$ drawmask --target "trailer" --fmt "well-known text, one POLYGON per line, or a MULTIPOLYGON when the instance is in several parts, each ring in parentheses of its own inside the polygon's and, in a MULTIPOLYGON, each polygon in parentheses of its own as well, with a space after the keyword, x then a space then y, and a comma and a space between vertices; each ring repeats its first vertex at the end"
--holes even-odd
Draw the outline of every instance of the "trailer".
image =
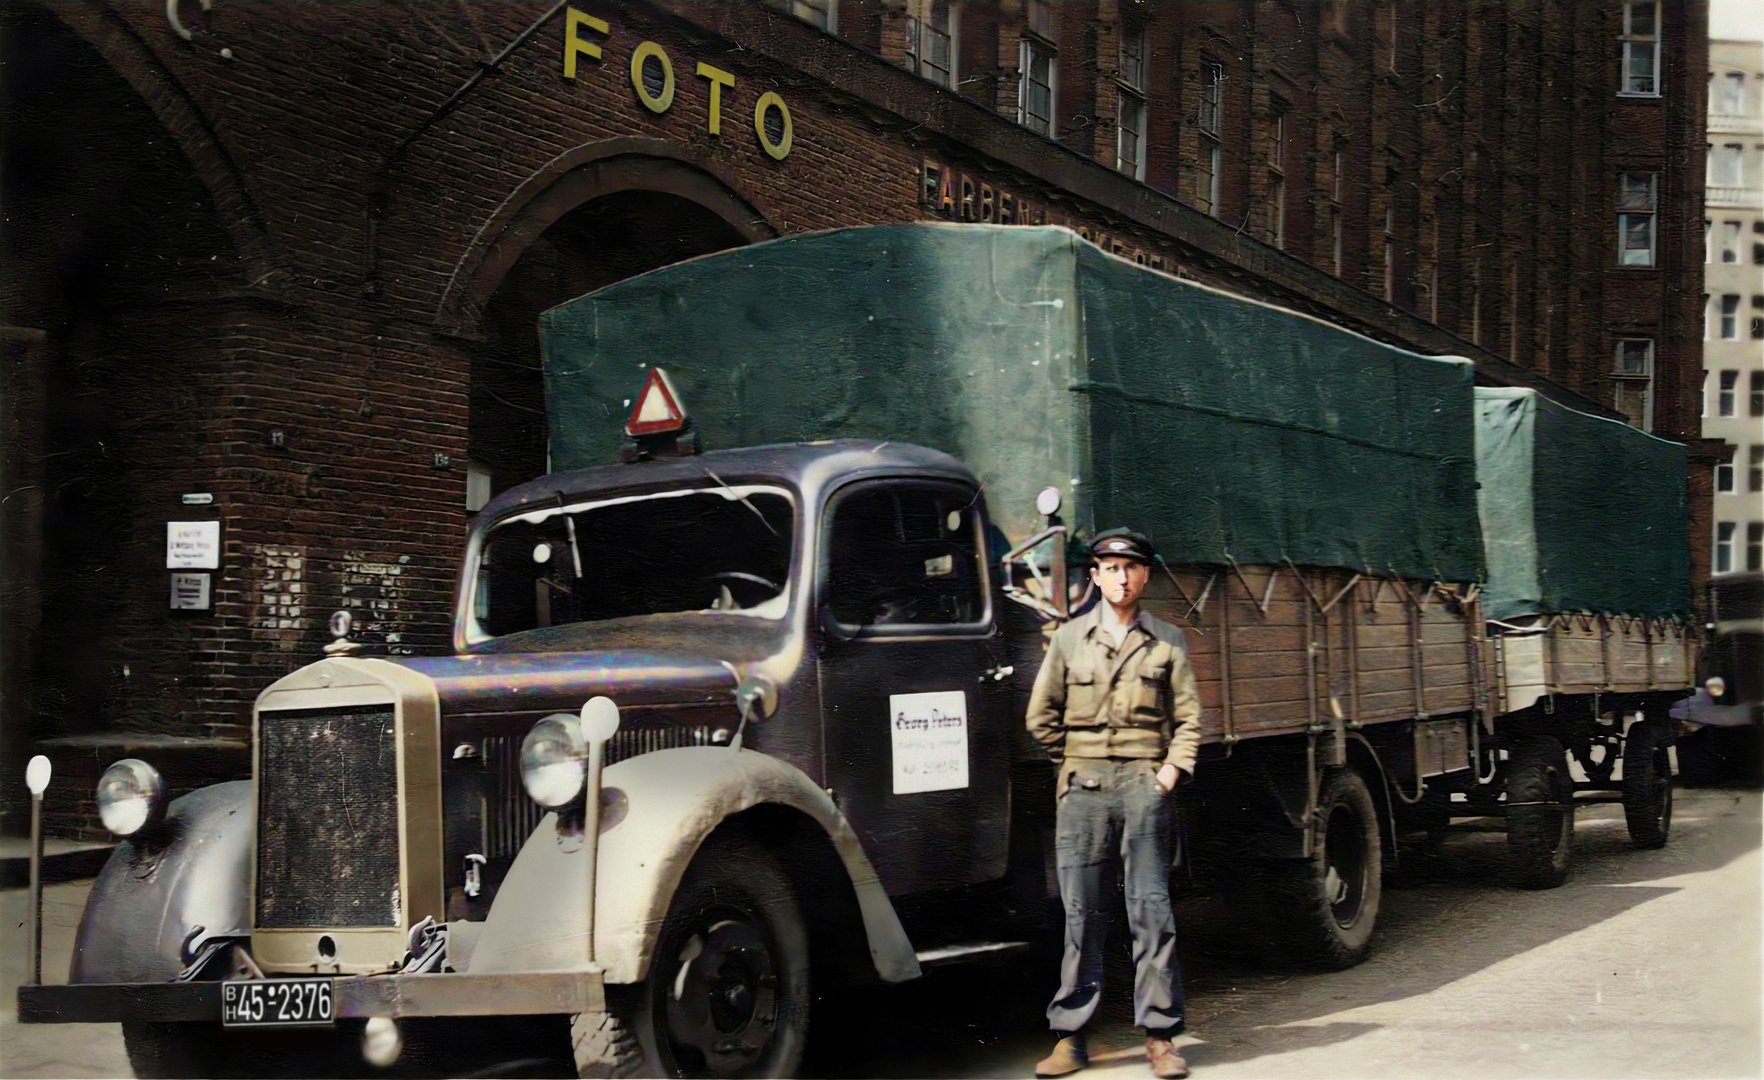
MULTIPOLYGON (((1671 811, 1664 707, 1688 685, 1688 637, 1667 586, 1641 601, 1558 589, 1575 522, 1556 518, 1559 477, 1488 462, 1470 362, 1410 353, 1301 314, 1137 267, 1054 227, 886 226, 798 236, 659 269, 542 315, 553 473, 498 495, 472 525, 462 563, 450 657, 358 658, 344 618, 326 657, 265 688, 254 711, 254 779, 171 802, 150 763, 120 762, 99 792, 128 838, 91 891, 71 986, 21 988, 21 1020, 121 1020, 138 1072, 231 1068, 268 1006, 369 1022, 381 1044, 404 1017, 566 1014, 581 1075, 788 1073, 798 1065, 814 988, 829 980, 909 981, 931 966, 1002 955, 1047 931, 1054 769, 1023 729, 1024 706, 1050 628, 1087 609, 1085 538, 1120 523, 1150 533, 1162 558, 1146 605, 1184 627, 1203 702, 1203 757, 1180 797, 1192 847, 1261 916, 1291 962, 1341 968, 1372 948, 1383 875, 1402 857, 1398 833, 1470 814, 1507 818, 1519 881, 1551 885, 1566 870, 1575 801, 1623 797, 1638 844, 1663 842, 1671 811), (1522 476, 1532 493, 1507 515, 1530 528, 1530 561, 1485 549, 1495 484, 1522 476), (1551 585, 1531 611, 1484 606, 1517 597, 1514 565, 1551 585)), ((1632 507, 1582 516, 1612 530, 1668 518, 1669 484, 1632 507)))

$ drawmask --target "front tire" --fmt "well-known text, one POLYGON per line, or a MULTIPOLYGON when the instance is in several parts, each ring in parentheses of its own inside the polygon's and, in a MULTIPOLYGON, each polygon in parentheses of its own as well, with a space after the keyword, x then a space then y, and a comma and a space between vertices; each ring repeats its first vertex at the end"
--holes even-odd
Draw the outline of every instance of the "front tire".
POLYGON ((1375 805, 1365 782, 1357 771, 1348 768, 1331 770, 1318 793, 1318 827, 1311 857, 1304 860, 1293 860, 1274 869, 1269 892, 1275 903, 1276 926, 1280 928, 1289 958, 1305 966, 1339 970, 1359 964, 1368 954, 1381 898, 1382 852, 1375 805))
POLYGON ((291 1028, 261 1031, 230 1030, 217 1023, 181 1022, 126 1022, 122 1024, 125 1047, 134 1075, 143 1078, 358 1076, 364 1069, 358 1048, 359 1026, 344 1024, 333 1030, 291 1028))
POLYGON ((1555 888, 1565 882, 1572 858, 1574 826, 1573 796, 1561 743, 1553 737, 1533 737, 1511 748, 1508 761, 1506 817, 1510 869, 1515 885, 1529 889, 1555 888))
POLYGON ((694 859, 672 901, 644 982, 629 987, 608 987, 606 1014, 580 1014, 572 1020, 572 1040, 579 1077, 772 1077, 791 1076, 800 1064, 806 1043, 811 997, 809 946, 802 913, 787 877, 763 847, 742 838, 708 844, 694 859))
POLYGON ((1634 846, 1641 849, 1661 848, 1666 844, 1670 828, 1673 798, 1673 783, 1667 746, 1668 736, 1664 726, 1655 721, 1644 721, 1631 726, 1624 742, 1622 800, 1629 833, 1634 846))

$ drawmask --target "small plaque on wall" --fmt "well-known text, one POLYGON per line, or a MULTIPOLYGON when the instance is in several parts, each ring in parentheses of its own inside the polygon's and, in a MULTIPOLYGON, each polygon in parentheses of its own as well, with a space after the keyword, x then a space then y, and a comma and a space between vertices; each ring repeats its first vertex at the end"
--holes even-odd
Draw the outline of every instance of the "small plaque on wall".
POLYGON ((170 577, 170 609, 182 611, 208 611, 212 609, 212 575, 205 573, 172 573, 170 577))
POLYGON ((221 526, 220 521, 197 521, 193 522, 167 522, 167 569, 218 569, 220 564, 221 526))

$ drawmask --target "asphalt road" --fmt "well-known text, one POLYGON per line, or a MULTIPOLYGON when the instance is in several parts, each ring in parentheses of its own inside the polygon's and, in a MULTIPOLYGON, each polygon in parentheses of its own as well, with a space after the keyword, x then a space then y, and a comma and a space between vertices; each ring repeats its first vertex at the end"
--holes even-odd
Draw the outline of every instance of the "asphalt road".
MULTIPOLYGON (((1402 889, 1387 889, 1375 954, 1350 972, 1288 976, 1261 969, 1222 903, 1192 896, 1180 908, 1192 1030, 1184 1049, 1198 1077, 1755 1077, 1761 1074, 1761 803, 1759 792, 1703 789, 1679 792, 1671 843, 1663 851, 1632 851, 1618 810, 1605 806, 1581 814, 1573 876, 1560 890, 1524 893, 1501 884, 1502 834, 1460 826, 1402 889)), ((1042 963, 948 969, 906 986, 847 992, 823 1002, 816 1021, 814 1075, 858 1077, 1023 1077, 1048 1046, 1039 1017, 1053 974, 1042 963)), ((15 889, 0 895, 6 928, 0 1026, 0 1076, 128 1076, 119 1030, 114 1027, 22 1027, 12 1018, 13 989, 22 978, 24 893, 15 889)), ((1147 1076, 1123 994, 1112 989, 1093 1046, 1095 1061, 1087 1078, 1147 1076)), ((86 886, 51 886, 46 900, 46 977, 62 981, 86 886)))

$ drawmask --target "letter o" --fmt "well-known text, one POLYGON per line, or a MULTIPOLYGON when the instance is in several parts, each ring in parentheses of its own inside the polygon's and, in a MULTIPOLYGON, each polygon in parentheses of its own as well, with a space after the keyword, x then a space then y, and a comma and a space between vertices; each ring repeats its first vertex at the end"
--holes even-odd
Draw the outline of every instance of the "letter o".
POLYGON ((769 156, 781 161, 790 153, 793 140, 793 126, 790 112, 782 98, 775 92, 768 91, 759 98, 755 105, 754 122, 756 134, 762 147, 769 156), (782 122, 782 135, 778 142, 773 143, 767 134, 765 121, 768 109, 775 106, 780 113, 782 122))
POLYGON ((660 115, 670 108, 675 94, 675 82, 672 67, 665 50, 658 44, 652 41, 643 41, 634 50, 631 61, 631 81, 640 101, 651 111, 660 115), (663 75, 663 87, 659 94, 652 96, 644 82, 643 71, 646 59, 653 56, 661 63, 663 75))

